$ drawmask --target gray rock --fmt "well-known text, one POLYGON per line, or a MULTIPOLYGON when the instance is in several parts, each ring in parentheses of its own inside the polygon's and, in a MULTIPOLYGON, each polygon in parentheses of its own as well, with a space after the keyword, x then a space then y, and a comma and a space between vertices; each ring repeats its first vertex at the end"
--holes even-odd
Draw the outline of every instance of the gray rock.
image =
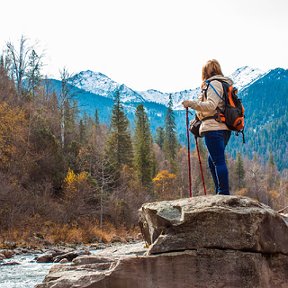
POLYGON ((81 255, 88 255, 91 253, 87 250, 79 250, 71 251, 67 252, 66 250, 49 250, 51 251, 46 251, 46 253, 36 257, 36 262, 41 263, 47 263, 52 262, 56 263, 61 261, 63 259, 69 260, 67 261, 70 262, 75 258, 81 255))
POLYGON ((1 250, 0 253, 1 254, 5 257, 3 258, 12 258, 15 253, 13 250, 5 249, 3 250, 1 250))
POLYGON ((5 255, 1 253, 0 254, 0 261, 3 261, 1 260, 6 259, 5 255))
POLYGON ((281 215, 267 206, 259 202, 246 197, 228 196, 203 196, 172 201, 166 201, 146 204, 142 206, 141 213, 141 225, 145 239, 148 243, 152 245, 149 250, 149 254, 154 254, 175 251, 182 251, 188 249, 209 248, 230 249, 255 252, 270 253, 279 253, 288 254, 288 226, 281 215))
POLYGON ((74 251, 62 254, 59 255, 54 258, 53 257, 53 262, 58 263, 56 262, 60 262, 63 259, 67 259, 68 261, 69 262, 70 262, 75 258, 82 255, 90 255, 91 253, 87 250, 82 250, 78 251, 74 251))
POLYGON ((66 258, 63 258, 58 262, 62 264, 63 263, 67 263, 70 261, 66 258))
POLYGON ((46 263, 53 262, 53 254, 51 253, 47 253, 42 255, 41 255, 36 258, 36 262, 39 263, 46 263))
POLYGON ((10 266, 21 265, 21 263, 16 261, 7 261, 9 262, 5 262, 0 265, 2 266, 10 266))

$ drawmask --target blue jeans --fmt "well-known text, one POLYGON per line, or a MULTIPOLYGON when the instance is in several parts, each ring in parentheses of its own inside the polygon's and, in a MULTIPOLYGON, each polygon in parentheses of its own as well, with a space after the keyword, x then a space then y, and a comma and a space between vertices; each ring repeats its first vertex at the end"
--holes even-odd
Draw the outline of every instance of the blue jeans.
POLYGON ((229 195, 229 186, 228 171, 225 159, 225 148, 229 140, 232 131, 224 130, 220 130, 218 131, 212 131, 206 132, 204 136, 205 138, 205 143, 207 147, 209 153, 208 160, 208 164, 211 172, 215 187, 215 194, 229 195))

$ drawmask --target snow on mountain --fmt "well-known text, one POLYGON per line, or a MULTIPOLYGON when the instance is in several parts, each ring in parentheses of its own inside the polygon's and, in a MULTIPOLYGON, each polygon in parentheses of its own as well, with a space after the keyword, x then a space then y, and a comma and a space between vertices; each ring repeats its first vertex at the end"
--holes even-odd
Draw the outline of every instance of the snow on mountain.
POLYGON ((185 100, 193 100, 197 99, 201 89, 199 87, 192 90, 186 90, 179 92, 177 92, 173 93, 173 98, 172 96, 173 102, 173 109, 178 110, 182 110, 184 109, 182 103, 185 100))
POLYGON ((145 102, 145 100, 142 95, 126 86, 126 85, 123 84, 118 87, 121 98, 121 101, 125 103, 128 102, 145 102))
MULTIPOLYGON (((147 101, 151 101, 163 104, 167 106, 169 101, 169 95, 170 93, 172 98, 173 104, 173 109, 180 110, 184 109, 181 103, 185 100, 189 100, 196 99, 200 92, 200 87, 190 90, 186 90, 179 92, 167 93, 163 93, 159 91, 151 89, 147 91, 139 92, 147 101)), ((239 91, 243 89, 254 82, 261 77, 265 75, 269 71, 264 72, 259 69, 252 68, 248 66, 243 67, 239 68, 233 73, 229 77, 233 80, 234 84, 238 89, 239 91)))
POLYGON ((265 72, 260 70, 260 69, 255 68, 257 69, 248 66, 244 66, 244 67, 239 68, 234 72, 230 75, 230 77, 233 81, 235 86, 237 87, 239 91, 243 89, 247 86, 251 84, 270 71, 265 72))
POLYGON ((120 84, 114 81, 105 75, 99 72, 95 72, 89 70, 83 71, 70 78, 69 81, 70 84, 86 91, 113 99, 115 92, 119 90, 121 97, 122 102, 144 102, 145 100, 136 92, 125 85, 124 84, 120 84))
POLYGON ((99 72, 95 72, 88 70, 87 71, 83 71, 77 74, 69 79, 69 83, 77 87, 86 91, 111 98, 113 93, 120 85, 105 75, 99 72))
POLYGON ((173 106, 172 104, 173 109, 177 110, 179 109, 183 109, 183 107, 181 103, 186 99, 195 99, 200 91, 200 87, 195 89, 191 90, 186 90, 178 92, 165 93, 152 89, 145 91, 137 92, 142 95, 145 100, 150 102, 154 102, 168 106, 169 100, 169 96, 171 95, 173 106))
MULTIPOLYGON (((147 102, 155 102, 167 106, 169 102, 169 96, 171 95, 174 110, 183 110, 182 102, 187 99, 189 100, 196 99, 200 91, 200 87, 193 89, 186 90, 178 92, 166 93, 152 89, 145 91, 135 91, 123 84, 119 84, 100 72, 95 72, 88 70, 87 71, 83 71, 69 79, 70 84, 87 91, 93 93, 106 97, 113 98, 116 91, 120 91, 121 100, 123 103, 140 102, 140 103, 147 102)), ((234 85, 238 88, 239 91, 243 89, 263 76, 270 71, 265 72, 248 66, 239 68, 229 76, 234 81, 234 85)))
POLYGON ((139 92, 143 97, 146 101, 159 103, 164 105, 167 106, 169 101, 169 94, 167 93, 163 93, 159 91, 153 89, 149 89, 151 90, 143 91, 139 92))

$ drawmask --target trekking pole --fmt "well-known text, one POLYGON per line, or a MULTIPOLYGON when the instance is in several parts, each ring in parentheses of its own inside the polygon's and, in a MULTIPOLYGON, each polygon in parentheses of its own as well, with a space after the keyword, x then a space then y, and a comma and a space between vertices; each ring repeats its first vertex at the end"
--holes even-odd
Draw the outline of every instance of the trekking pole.
POLYGON ((192 184, 191 171, 191 167, 190 150, 190 142, 189 125, 188 108, 187 106, 186 109, 186 125, 188 148, 188 167, 189 183, 189 195, 190 197, 194 196, 192 194, 192 184))
POLYGON ((206 189, 204 178, 204 176, 203 172, 201 159, 199 149, 197 137, 195 136, 196 147, 198 156, 199 163, 201 175, 202 181, 204 192, 205 196, 207 194, 206 189))

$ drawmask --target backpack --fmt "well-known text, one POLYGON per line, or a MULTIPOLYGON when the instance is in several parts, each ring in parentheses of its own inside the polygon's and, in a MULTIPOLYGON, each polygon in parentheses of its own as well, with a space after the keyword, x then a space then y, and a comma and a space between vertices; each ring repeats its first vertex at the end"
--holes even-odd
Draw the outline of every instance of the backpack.
POLYGON ((214 79, 210 81, 206 80, 207 86, 205 92, 205 96, 207 99, 207 92, 209 84, 214 91, 225 103, 223 112, 219 109, 217 115, 213 116, 215 120, 221 122, 225 123, 230 130, 235 131, 237 136, 241 133, 243 138, 243 143, 245 143, 244 132, 244 108, 241 99, 239 99, 237 94, 238 92, 237 88, 222 80, 218 79, 214 79), (222 83, 223 91, 223 97, 219 94, 212 84, 211 82, 216 80, 222 83))

